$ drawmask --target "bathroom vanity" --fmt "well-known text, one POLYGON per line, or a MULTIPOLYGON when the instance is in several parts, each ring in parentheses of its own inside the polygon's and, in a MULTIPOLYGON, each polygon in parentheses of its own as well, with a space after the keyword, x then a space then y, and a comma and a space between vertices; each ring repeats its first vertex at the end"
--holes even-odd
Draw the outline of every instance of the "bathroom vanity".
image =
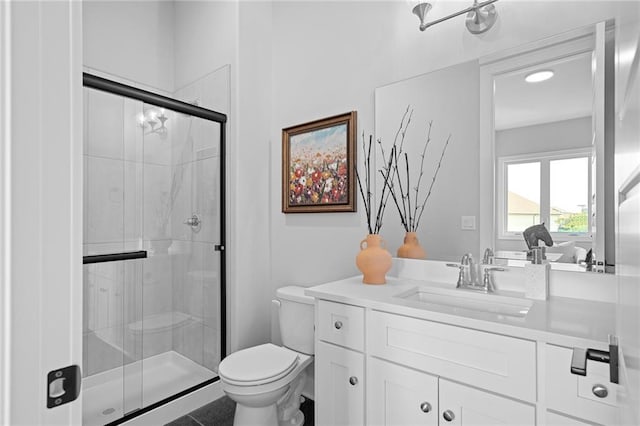
POLYGON ((532 301, 513 291, 498 294, 476 294, 467 290, 455 289, 455 284, 387 277, 387 285, 364 285, 359 276, 308 288, 306 294, 315 298, 316 346, 315 370, 316 422, 320 425, 475 425, 479 424, 558 425, 615 424, 617 419, 616 396, 619 386, 610 382, 609 364, 588 360, 586 377, 570 373, 573 348, 608 350, 608 335, 615 327, 615 304, 564 297, 552 297, 547 301, 532 301))

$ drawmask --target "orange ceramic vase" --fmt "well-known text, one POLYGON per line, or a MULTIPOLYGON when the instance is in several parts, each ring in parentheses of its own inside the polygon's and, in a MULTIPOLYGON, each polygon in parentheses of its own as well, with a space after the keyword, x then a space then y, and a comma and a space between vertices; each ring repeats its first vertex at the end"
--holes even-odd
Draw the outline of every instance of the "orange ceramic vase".
POLYGON ((415 232, 407 232, 404 238, 404 243, 398 250, 396 255, 400 258, 423 259, 426 259, 426 254, 425 250, 421 247, 415 232))
POLYGON ((392 265, 392 256, 382 245, 384 242, 379 234, 369 234, 365 240, 361 241, 360 246, 361 250, 356 257, 356 264, 358 268, 363 274, 363 283, 368 284, 386 284, 386 274, 390 269, 392 265))

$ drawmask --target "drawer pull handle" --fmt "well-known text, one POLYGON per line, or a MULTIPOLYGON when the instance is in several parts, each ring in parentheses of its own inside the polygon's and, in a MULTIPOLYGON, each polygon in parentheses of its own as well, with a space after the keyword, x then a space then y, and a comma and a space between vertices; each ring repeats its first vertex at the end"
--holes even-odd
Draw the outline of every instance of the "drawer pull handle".
POLYGON ((451 410, 447 410, 443 412, 443 418, 448 422, 450 422, 454 420, 455 419, 455 415, 451 410))
POLYGON ((599 398, 606 398, 608 395, 608 391, 606 387, 600 384, 597 384, 593 386, 592 391, 595 396, 599 398))
POLYGON ((339 330, 342 328, 343 324, 341 321, 337 321, 334 323, 334 327, 339 330))
POLYGON ((358 381, 357 377, 353 376, 352 375, 349 379, 349 383, 354 386, 357 385, 358 381))
POLYGON ((422 402, 420 405, 421 412, 428 413, 431 411, 432 407, 430 403, 426 402, 422 402))

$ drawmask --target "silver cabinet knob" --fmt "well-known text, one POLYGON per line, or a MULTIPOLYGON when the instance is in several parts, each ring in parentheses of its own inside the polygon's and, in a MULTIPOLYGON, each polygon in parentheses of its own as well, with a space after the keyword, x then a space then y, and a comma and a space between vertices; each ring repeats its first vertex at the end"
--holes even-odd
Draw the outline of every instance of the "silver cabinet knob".
POLYGON ((429 413, 430 412, 432 408, 431 404, 425 401, 420 404, 420 408, 422 412, 427 413, 429 413))
POLYGON ((599 384, 595 384, 592 388, 592 391, 595 396, 599 398, 606 398, 608 395, 608 389, 603 385, 599 384))
POLYGON ((447 410, 443 412, 443 418, 448 422, 450 422, 454 420, 455 419, 455 415, 451 410, 447 410))
POLYGON ((337 321, 334 323, 334 327, 339 330, 340 329, 342 328, 343 324, 341 321, 337 321))
POLYGON ((349 379, 349 383, 354 386, 357 385, 358 381, 357 377, 353 376, 352 375, 349 379))

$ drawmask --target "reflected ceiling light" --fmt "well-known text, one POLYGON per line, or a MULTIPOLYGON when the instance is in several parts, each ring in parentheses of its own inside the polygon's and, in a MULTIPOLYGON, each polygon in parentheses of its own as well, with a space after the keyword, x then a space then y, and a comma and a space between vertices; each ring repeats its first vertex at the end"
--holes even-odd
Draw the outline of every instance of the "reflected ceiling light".
POLYGON ((146 134, 154 133, 159 133, 162 137, 166 135, 168 130, 165 124, 168 118, 165 114, 164 108, 157 109, 155 108, 147 108, 144 113, 141 113, 137 115, 138 124, 143 130, 150 129, 146 134), (155 127, 159 125, 159 127, 155 127))
POLYGON ((529 83, 535 83, 544 81, 549 79, 553 77, 555 73, 551 70, 542 70, 540 71, 536 71, 529 74, 525 77, 525 81, 529 83))
POLYGON ((478 0, 474 0, 473 5, 465 9, 436 20, 429 22, 425 22, 426 16, 429 11, 432 7, 432 3, 422 2, 416 5, 412 11, 420 20, 420 30, 423 31, 427 28, 434 25, 457 16, 467 13, 466 22, 467 29, 473 34, 479 34, 491 29, 497 18, 497 13, 493 4, 496 0, 489 0, 478 3, 478 0))

